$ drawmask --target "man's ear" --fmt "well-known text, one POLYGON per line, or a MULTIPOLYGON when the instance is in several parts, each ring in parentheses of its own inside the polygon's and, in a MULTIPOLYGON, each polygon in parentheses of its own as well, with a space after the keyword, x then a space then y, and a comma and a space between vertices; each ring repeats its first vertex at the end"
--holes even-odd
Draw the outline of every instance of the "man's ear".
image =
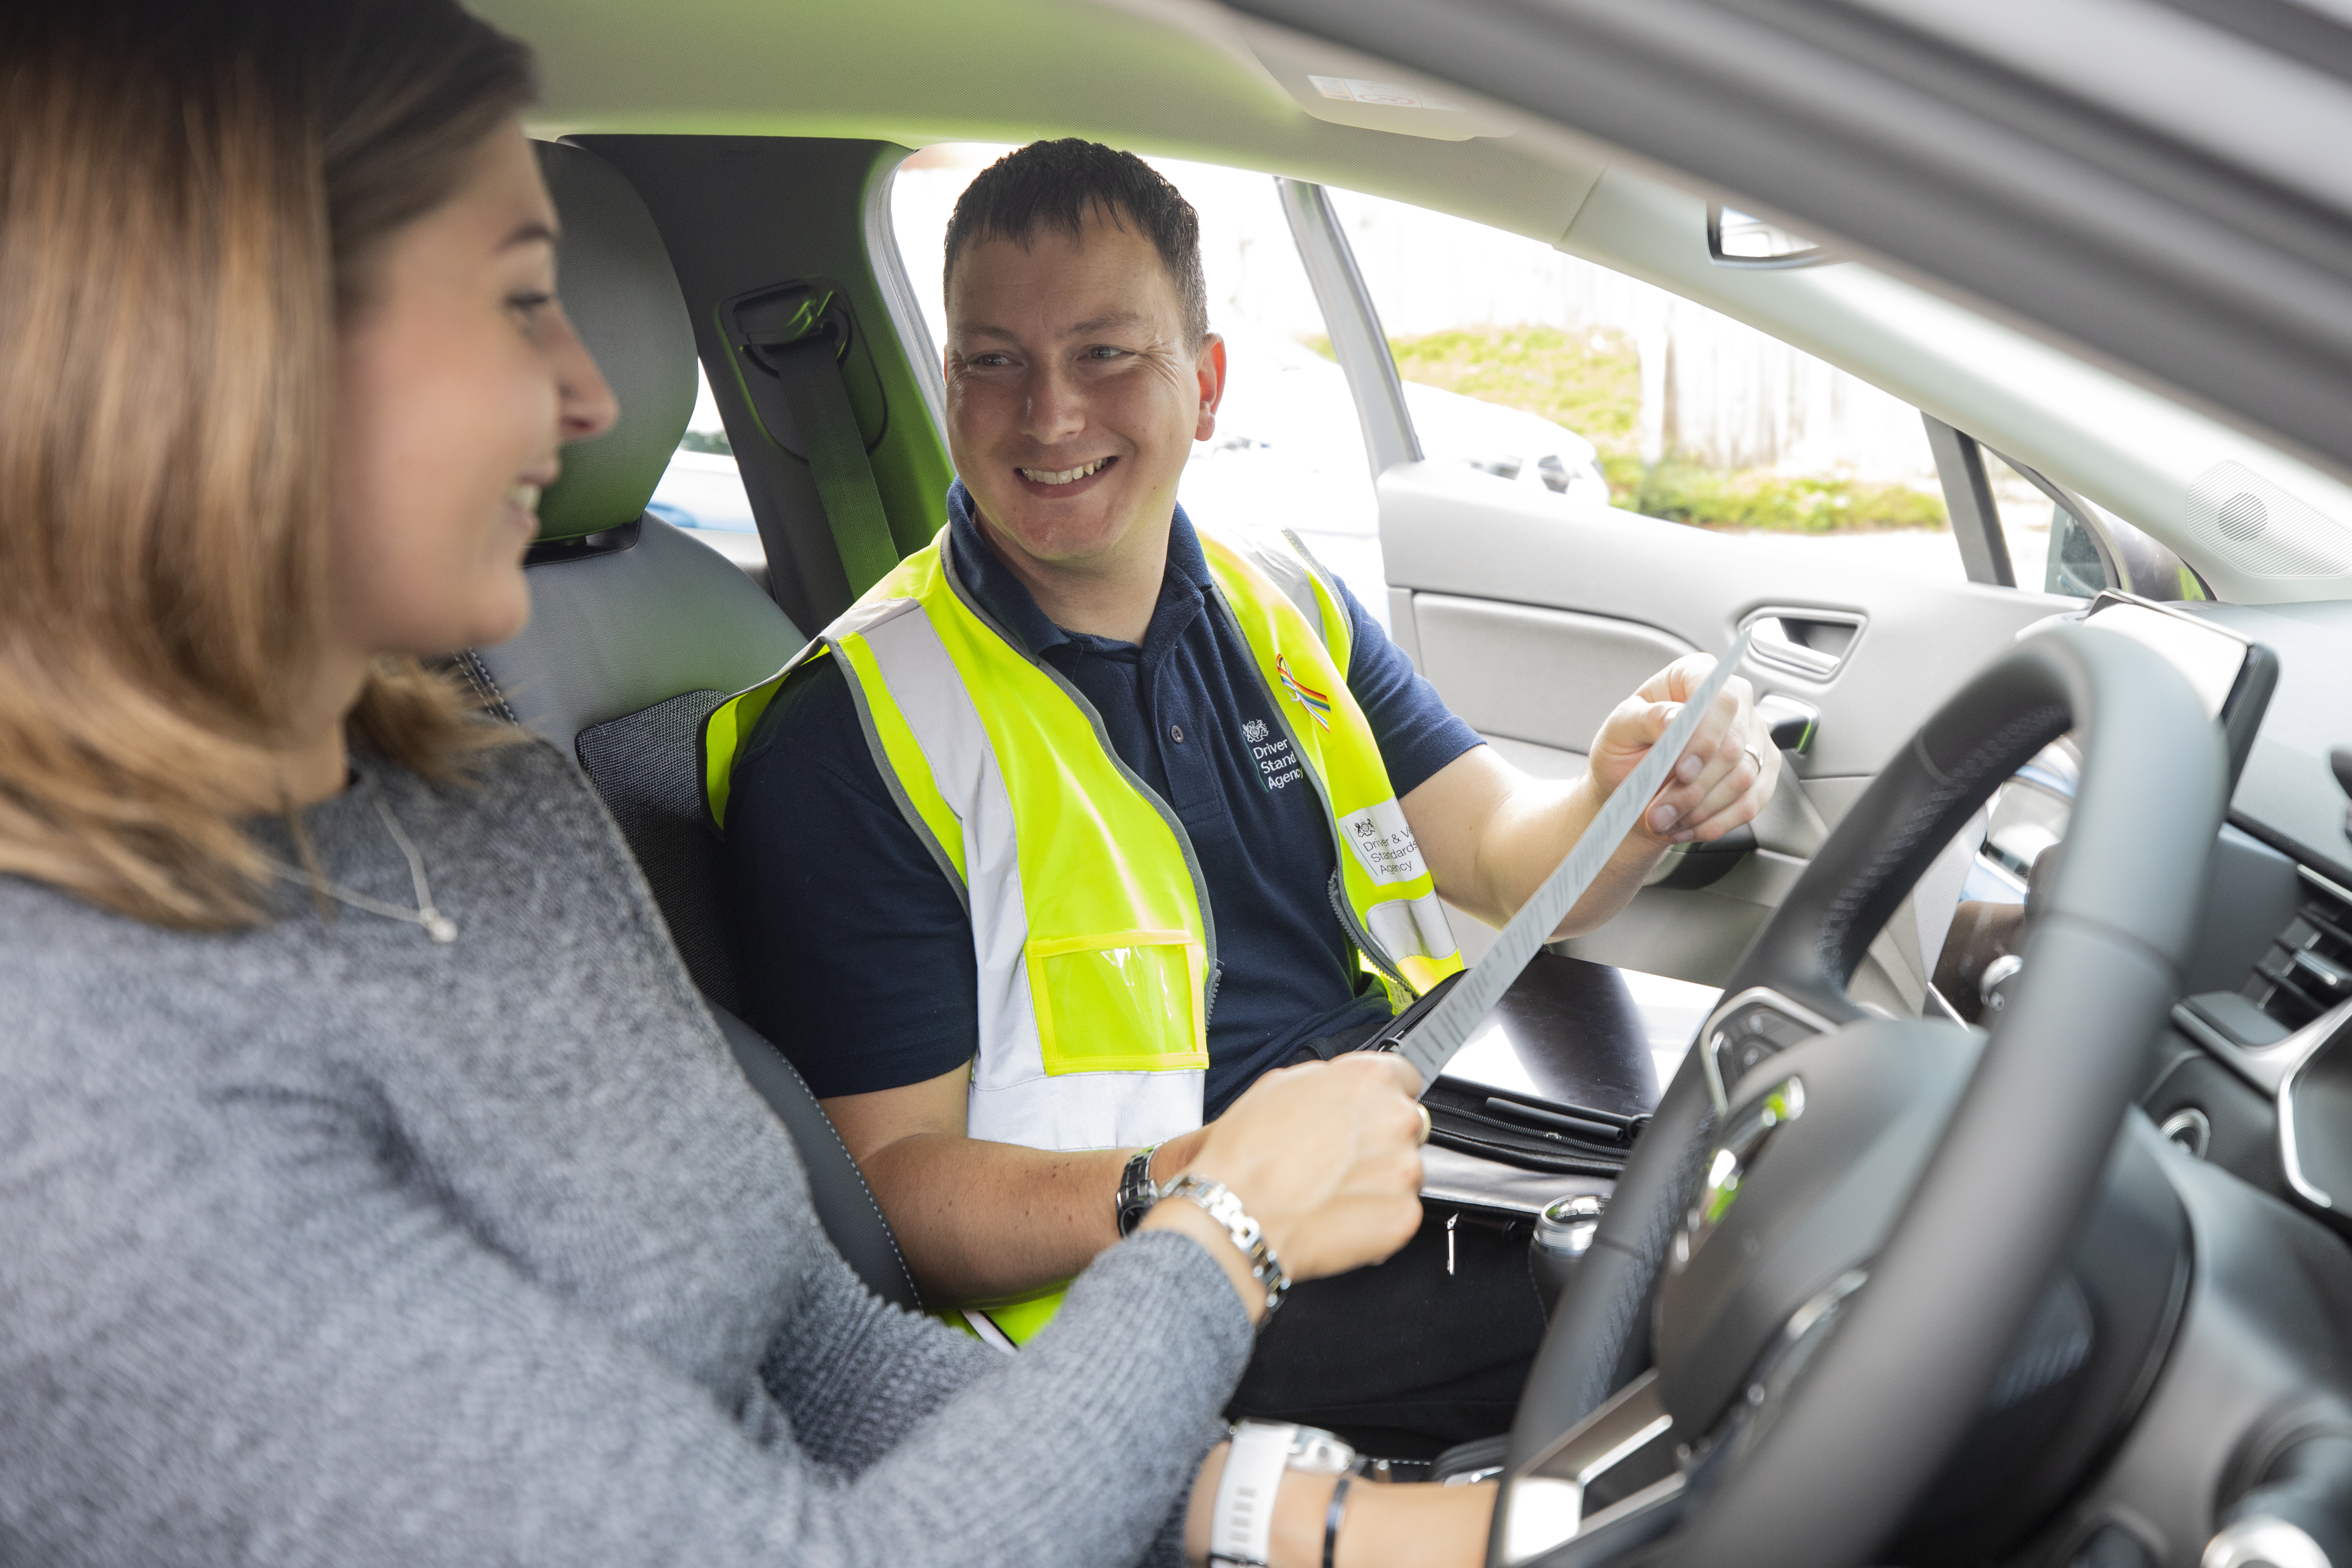
POLYGON ((1225 344, 1220 335, 1211 332, 1206 335, 1197 354, 1195 370, 1200 395, 1200 412, 1193 437, 1194 441, 1205 441, 1214 435, 1217 413, 1224 388, 1227 366, 1225 344))

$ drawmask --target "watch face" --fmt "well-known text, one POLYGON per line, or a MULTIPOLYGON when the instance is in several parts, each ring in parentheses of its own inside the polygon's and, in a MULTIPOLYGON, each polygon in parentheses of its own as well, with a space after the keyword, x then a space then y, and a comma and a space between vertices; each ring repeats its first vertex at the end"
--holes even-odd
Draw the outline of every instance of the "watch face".
POLYGON ((1122 1237, 1130 1234, 1160 1199, 1161 1194, 1150 1179, 1150 1161, 1153 1149, 1146 1149, 1132 1156, 1124 1170, 1116 1205, 1118 1228, 1122 1237))

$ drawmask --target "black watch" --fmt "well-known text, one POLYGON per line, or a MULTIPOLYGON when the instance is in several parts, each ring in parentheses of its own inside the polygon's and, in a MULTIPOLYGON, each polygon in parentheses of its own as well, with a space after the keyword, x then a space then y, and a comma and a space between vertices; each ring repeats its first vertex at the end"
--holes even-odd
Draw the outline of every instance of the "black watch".
POLYGON ((1116 1221, 1118 1234, 1123 1237, 1132 1233, 1162 1195, 1150 1178, 1150 1162, 1158 1144, 1139 1151, 1130 1158, 1124 1169, 1116 1201, 1116 1221))

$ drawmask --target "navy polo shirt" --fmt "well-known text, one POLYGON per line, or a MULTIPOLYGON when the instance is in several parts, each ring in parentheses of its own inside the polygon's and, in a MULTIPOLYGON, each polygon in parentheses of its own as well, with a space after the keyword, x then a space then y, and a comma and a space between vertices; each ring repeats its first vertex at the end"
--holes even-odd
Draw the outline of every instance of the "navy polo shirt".
MULTIPOLYGON (((1205 1112, 1213 1118, 1246 1085, 1307 1041, 1386 1015, 1385 1000, 1359 971, 1327 898, 1336 849, 1318 795, 1302 769, 1259 749, 1282 737, 1247 644, 1206 602, 1213 581, 1189 519, 1175 511, 1162 589, 1141 646, 1058 628, 984 542, 961 481, 948 496, 954 563, 969 589, 1002 628, 1068 679, 1094 705, 1118 755, 1183 822, 1208 886, 1221 970, 1209 1024, 1205 1112)), ((978 1046, 976 963, 968 918, 953 887, 902 816, 875 764, 839 662, 824 657, 797 670, 768 707, 738 757, 730 788, 722 894, 743 962, 750 1021, 791 1058, 820 1098, 875 1091, 934 1079, 971 1060, 978 1046)), ((1354 629, 1348 687, 1368 716, 1396 794, 1402 796, 1478 742, 1342 585, 1354 629)))

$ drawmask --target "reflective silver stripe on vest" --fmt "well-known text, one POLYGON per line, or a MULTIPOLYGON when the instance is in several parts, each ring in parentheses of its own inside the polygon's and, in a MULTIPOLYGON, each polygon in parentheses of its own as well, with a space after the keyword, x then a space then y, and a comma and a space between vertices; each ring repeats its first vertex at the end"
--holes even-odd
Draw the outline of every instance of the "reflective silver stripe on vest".
POLYGON ((877 612, 856 629, 929 764, 941 797, 961 821, 965 877, 978 975, 979 1042, 968 1106, 969 1136, 1054 1150, 1099 1149, 1157 1142, 1200 1126, 1204 1074, 1199 1070, 1046 1075, 1025 966, 1026 921, 1014 813, 987 733, 958 669, 919 602, 896 599, 867 607, 877 612))
POLYGON ((841 640, 916 605, 913 599, 893 598, 853 605, 786 666, 776 679, 782 680, 819 646, 827 648, 840 664, 875 767, 901 814, 950 885, 960 903, 969 911, 969 898, 961 869, 914 803, 882 740, 862 683, 842 656, 841 640))
POLYGON ((1364 919, 1372 934, 1393 959, 1419 955, 1437 962, 1454 955, 1459 950, 1438 896, 1434 892, 1412 899, 1397 899, 1373 903, 1366 910, 1364 919))
POLYGON ((1313 571, 1301 557, 1304 548, 1290 541, 1301 553, 1269 543, 1254 532, 1240 531, 1219 531, 1216 536, 1262 572, 1297 608, 1328 650, 1329 641, 1316 589, 1313 571))
MULTIPOLYGON (((972 1137, 1064 1151, 1151 1145, 1201 1126, 1205 1073, 1196 1068, 1150 1072, 1097 1072, 1034 1077, 1022 1081, 985 1081, 976 1075, 968 1101, 968 1133, 972 1137)), ((984 1068, 989 1057, 984 1046, 980 1059, 984 1068)))

